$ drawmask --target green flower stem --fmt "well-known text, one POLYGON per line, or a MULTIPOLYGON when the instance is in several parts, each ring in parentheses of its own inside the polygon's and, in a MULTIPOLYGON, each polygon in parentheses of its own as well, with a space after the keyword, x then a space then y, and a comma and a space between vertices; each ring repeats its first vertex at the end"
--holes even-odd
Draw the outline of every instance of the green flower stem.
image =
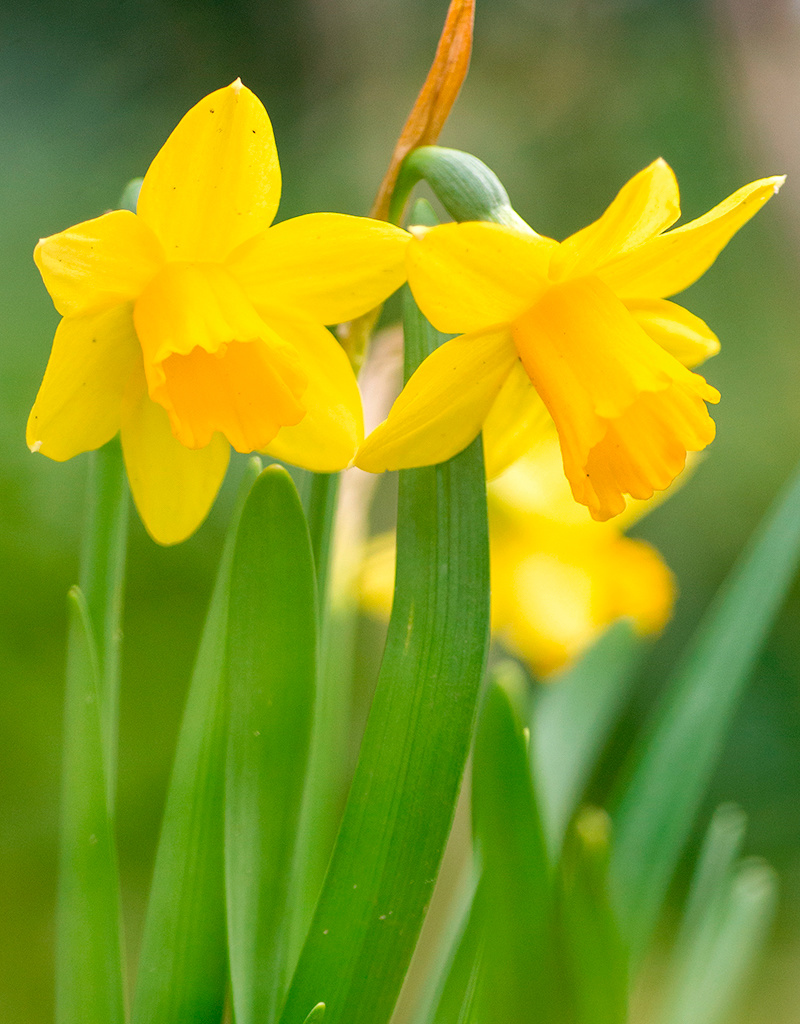
POLYGON ((504 225, 531 234, 533 229, 512 209, 507 192, 493 172, 476 157, 460 151, 434 146, 416 148, 405 158, 400 170, 390 206, 389 219, 392 223, 399 223, 409 196, 416 184, 422 180, 426 182, 455 221, 488 221, 504 225))
POLYGON ((56 921, 56 1024, 125 1024, 125 1013, 118 875, 113 825, 109 807, 99 665, 88 606, 79 588, 73 588, 69 596, 70 617, 65 702, 58 889, 56 921))
POLYGON ((99 705, 105 754, 109 807, 112 813, 115 801, 119 703, 121 622, 129 509, 128 490, 122 453, 118 439, 114 439, 102 448, 90 454, 87 503, 88 515, 81 557, 80 582, 97 648, 99 679, 99 705))

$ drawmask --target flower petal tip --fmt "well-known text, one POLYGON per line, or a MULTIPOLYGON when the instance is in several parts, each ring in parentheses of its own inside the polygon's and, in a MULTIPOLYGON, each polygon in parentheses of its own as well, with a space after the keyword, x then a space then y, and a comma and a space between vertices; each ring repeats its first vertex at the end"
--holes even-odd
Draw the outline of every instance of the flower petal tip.
POLYGON ((237 77, 237 79, 228 87, 232 90, 237 93, 241 91, 244 87, 241 78, 237 77))
POLYGON ((408 230, 409 233, 419 240, 423 239, 426 234, 432 229, 427 225, 409 225, 408 230))
POLYGON ((42 446, 42 440, 38 440, 33 442, 28 445, 30 452, 35 454, 39 452, 42 446))

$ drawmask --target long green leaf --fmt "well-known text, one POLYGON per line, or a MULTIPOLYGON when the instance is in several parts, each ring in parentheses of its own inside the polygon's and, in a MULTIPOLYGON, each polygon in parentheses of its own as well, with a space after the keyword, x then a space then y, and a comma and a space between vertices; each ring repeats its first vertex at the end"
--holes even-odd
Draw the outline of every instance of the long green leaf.
POLYGON ((238 505, 227 536, 191 682, 178 741, 149 898, 131 1024, 220 1024, 227 982, 227 947, 224 901, 223 824, 225 742, 224 672, 231 564, 235 537, 244 500, 261 468, 258 459, 251 460, 241 485, 238 505))
POLYGON ((795 574, 800 560, 800 470, 780 495, 708 611, 687 654, 669 684, 654 726, 635 759, 635 770, 613 813, 615 839, 611 871, 615 895, 634 956, 640 955, 647 944, 678 861, 688 839, 730 723, 754 663, 795 574))
POLYGON ((79 587, 71 589, 69 597, 69 629, 64 728, 59 879, 57 911, 56 992, 56 1024, 123 1024, 125 1018, 118 883, 115 845, 107 794, 106 758, 100 704, 100 671, 88 608, 79 587))
MULTIPOLYGON (((317 636, 314 566, 306 520, 294 485, 286 470, 274 465, 261 474, 249 494, 239 526, 232 568, 228 630, 228 691, 229 717, 225 801, 225 866, 230 964, 236 1024, 267 1024, 277 1018, 290 971, 292 872, 314 710, 317 636)), ((304 1003, 304 1018, 320 999, 304 1003)))
POLYGON ((628 1018, 628 957, 609 894, 608 875, 610 840, 610 822, 605 812, 595 808, 584 808, 578 815, 571 833, 567 839, 560 868, 559 916, 576 1018, 579 1024, 625 1024, 628 1018))
POLYGON ((481 978, 478 983, 478 1019, 484 1024, 507 1024, 511 1022, 559 1022, 563 1019, 553 959, 553 888, 546 847, 532 782, 522 725, 502 686, 492 683, 481 712, 476 738, 472 774, 472 797, 475 836, 483 866, 480 887, 484 943, 481 978))
POLYGON ((623 708, 640 664, 644 645, 627 622, 621 622, 610 629, 573 668, 539 692, 533 708, 531 724, 531 753, 543 818, 551 851, 557 855, 568 823, 580 800, 603 745, 623 708))
MULTIPOLYGON (((281 1018, 283 1024, 301 1024, 313 1004, 320 1000, 326 1003, 325 1024, 384 1024, 389 1019, 421 927, 451 823, 470 740, 488 640, 488 547, 482 450, 479 441, 442 466, 401 472, 398 512, 398 548, 395 599, 382 667, 341 829, 317 908, 281 1018)), ((406 294, 406 375, 443 339, 424 319, 406 294)))

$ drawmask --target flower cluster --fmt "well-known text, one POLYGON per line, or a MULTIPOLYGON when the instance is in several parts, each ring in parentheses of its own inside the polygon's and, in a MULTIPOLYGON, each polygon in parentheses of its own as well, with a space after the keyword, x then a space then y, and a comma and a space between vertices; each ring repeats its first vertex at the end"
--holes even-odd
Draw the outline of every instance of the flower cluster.
POLYGON ((355 463, 370 472, 432 464, 458 453, 483 429, 490 475, 508 467, 555 423, 572 496, 601 521, 623 512, 626 495, 642 500, 667 487, 684 466, 686 452, 704 449, 715 433, 705 404, 718 401, 719 393, 691 368, 716 351, 719 342, 705 323, 668 299, 703 274, 733 234, 768 200, 783 179, 767 178, 744 187, 698 220, 667 232, 679 215, 678 186, 668 165, 660 159, 630 180, 599 220, 562 242, 490 223, 447 224, 410 234, 382 221, 332 214, 310 214, 272 226, 280 195, 280 173, 271 124, 259 100, 238 81, 202 100, 183 118, 152 163, 143 181, 136 212, 114 211, 39 241, 34 258, 62 319, 28 426, 28 446, 59 461, 98 447, 120 433, 131 490, 146 527, 160 543, 176 543, 193 532, 208 512, 226 471, 230 450, 264 452, 312 471, 333 472, 355 463), (361 403, 356 379, 343 350, 327 327, 363 315, 381 302, 406 279, 426 317, 441 331, 460 334, 433 353, 414 374, 383 423, 364 442, 361 403))

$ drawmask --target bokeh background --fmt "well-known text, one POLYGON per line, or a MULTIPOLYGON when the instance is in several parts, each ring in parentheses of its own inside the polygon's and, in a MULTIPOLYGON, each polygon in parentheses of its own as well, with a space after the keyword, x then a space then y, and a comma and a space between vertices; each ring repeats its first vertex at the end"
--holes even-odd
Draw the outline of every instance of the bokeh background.
MULTIPOLYGON (((281 218, 315 210, 367 213, 396 136, 430 63, 447 0, 136 0, 3 3, 0 7, 0 1024, 36 1024, 52 1019, 52 950, 66 590, 76 579, 87 459, 60 465, 28 453, 23 441, 25 420, 43 372, 57 319, 30 257, 36 239, 113 207, 127 179, 140 174, 181 115, 202 96, 239 76, 262 98, 273 120, 284 174, 281 218)), ((673 164, 681 184, 686 217, 697 216, 748 180, 777 172, 791 174, 782 194, 737 237, 686 302, 722 336, 723 350, 706 371, 724 397, 715 413, 719 437, 692 481, 642 524, 640 532, 658 545, 678 576, 681 593, 674 621, 652 652, 634 702, 595 787, 600 795, 636 724, 646 715, 670 666, 713 592, 800 453, 800 297, 798 255, 800 224, 800 4, 779 0, 479 0, 472 71, 441 142, 476 153, 501 176, 518 211, 541 232, 560 238, 598 215, 620 185, 659 154, 673 164)), ((191 663, 228 514, 238 463, 209 521, 190 541, 175 549, 157 548, 133 519, 126 602, 118 821, 129 951, 135 959, 171 751, 191 663)), ((734 724, 707 804, 736 799, 750 815, 747 851, 767 857, 781 872, 780 918, 742 1019, 757 1024, 796 1021, 800 1010, 800 593, 797 587, 772 636, 734 724)))

